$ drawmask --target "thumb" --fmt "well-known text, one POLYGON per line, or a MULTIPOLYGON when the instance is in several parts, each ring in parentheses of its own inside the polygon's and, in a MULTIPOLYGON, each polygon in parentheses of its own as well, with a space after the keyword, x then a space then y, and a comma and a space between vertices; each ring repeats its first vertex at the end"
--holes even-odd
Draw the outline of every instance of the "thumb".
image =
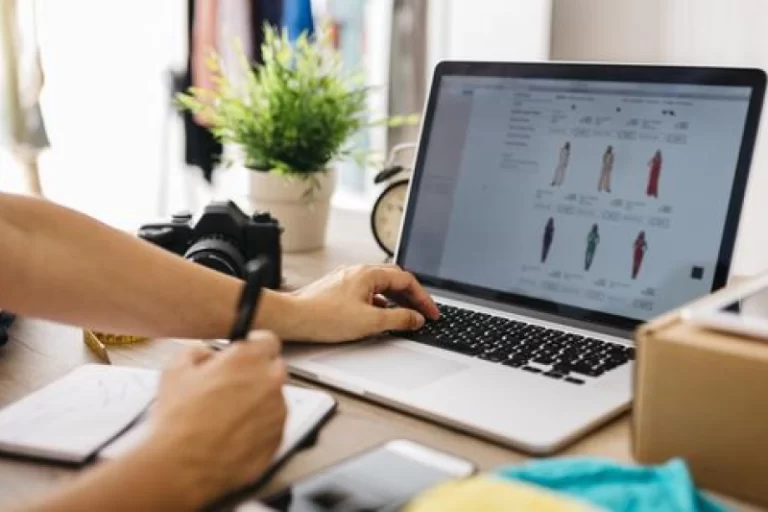
POLYGON ((381 331, 396 330, 416 330, 422 327, 425 322, 424 316, 414 310, 405 308, 392 308, 388 309, 377 309, 380 319, 381 331))

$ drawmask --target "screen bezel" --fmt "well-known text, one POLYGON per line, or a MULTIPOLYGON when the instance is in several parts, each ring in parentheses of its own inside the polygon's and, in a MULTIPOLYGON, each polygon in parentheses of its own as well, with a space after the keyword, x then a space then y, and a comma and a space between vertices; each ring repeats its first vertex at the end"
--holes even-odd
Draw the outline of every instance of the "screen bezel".
MULTIPOLYGON (((765 71, 751 68, 727 68, 631 65, 444 61, 436 66, 423 118, 417 153, 395 259, 396 263, 406 270, 410 270, 405 264, 414 213, 430 138, 433 120, 442 78, 446 76, 479 76, 510 78, 569 79, 571 80, 737 86, 752 88, 719 251, 711 291, 722 288, 726 283, 731 265, 741 212, 756 140, 766 85, 765 71)), ((610 314, 519 294, 511 293, 414 272, 417 278, 426 286, 557 316, 630 332, 645 321, 628 317, 610 314)))

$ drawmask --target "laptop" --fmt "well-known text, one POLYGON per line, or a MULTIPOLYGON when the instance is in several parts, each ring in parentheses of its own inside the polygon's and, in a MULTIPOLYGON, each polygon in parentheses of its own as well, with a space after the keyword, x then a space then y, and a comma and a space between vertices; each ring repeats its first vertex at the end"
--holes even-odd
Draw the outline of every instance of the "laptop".
POLYGON ((633 331, 640 323, 725 285, 729 271, 765 89, 765 75, 761 70, 741 69, 542 63, 442 62, 437 66, 428 99, 395 262, 415 274, 439 302, 442 318, 413 333, 391 333, 350 345, 330 347, 290 347, 286 355, 292 373, 440 423, 538 455, 556 451, 631 405, 634 354, 633 331))

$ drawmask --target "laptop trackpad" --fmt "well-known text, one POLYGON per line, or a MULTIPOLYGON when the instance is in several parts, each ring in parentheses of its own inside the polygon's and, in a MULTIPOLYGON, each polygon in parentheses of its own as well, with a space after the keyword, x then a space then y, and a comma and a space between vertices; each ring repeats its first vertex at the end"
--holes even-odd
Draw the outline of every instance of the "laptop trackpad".
POLYGON ((439 379, 467 368, 464 364, 453 360, 390 344, 368 345, 335 352, 331 354, 316 357, 311 360, 349 374, 403 389, 414 389, 434 382, 439 379))

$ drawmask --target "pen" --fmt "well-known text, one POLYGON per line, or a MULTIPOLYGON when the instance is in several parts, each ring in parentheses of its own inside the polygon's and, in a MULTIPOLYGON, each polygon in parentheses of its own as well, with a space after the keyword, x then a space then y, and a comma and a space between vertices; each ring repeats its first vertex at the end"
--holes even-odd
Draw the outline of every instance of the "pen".
POLYGON ((87 329, 83 329, 83 340, 87 347, 103 362, 107 364, 111 364, 111 361, 105 345, 98 337, 95 333, 87 329))
POLYGON ((229 338, 232 342, 245 339, 250 331, 256 309, 258 305, 269 264, 265 258, 262 257, 249 261, 246 266, 246 277, 244 286, 241 293, 237 307, 236 315, 232 329, 229 338))

